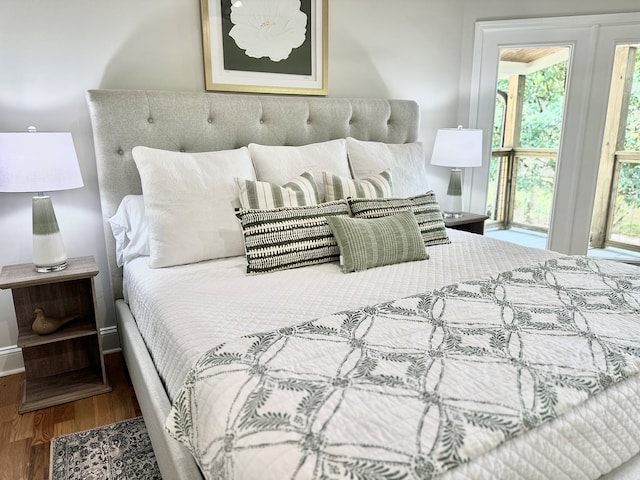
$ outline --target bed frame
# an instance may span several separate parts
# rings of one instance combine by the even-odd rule
[[[107,220],[114,214],[124,195],[142,193],[140,179],[131,154],[132,148],[139,145],[176,151],[196,152],[231,149],[254,143],[269,145],[301,145],[351,136],[358,139],[391,143],[406,143],[418,140],[419,110],[415,102],[407,100],[359,99],[184,92],[125,90],[90,90],[87,95],[93,130],[99,187],[112,290],[114,296],[120,343],[131,379],[146,423],[162,475],[168,479],[202,479],[200,471],[188,451],[165,432],[164,423],[170,409],[169,399],[128,306],[123,300],[122,273],[115,260],[115,243]]]

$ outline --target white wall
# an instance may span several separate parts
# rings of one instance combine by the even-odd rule
[[[24,131],[28,125],[36,125],[40,131],[70,131],[74,139],[85,184],[83,189],[51,193],[63,237],[69,256],[95,255],[101,271],[96,280],[99,311],[108,334],[115,323],[107,268],[90,123],[85,100],[85,91],[94,88],[139,88],[202,91],[204,82],[198,0],[116,0],[93,2],[82,0],[1,0],[0,5],[0,131]],[[422,118],[421,138],[430,150],[436,127],[456,125],[460,43],[462,38],[462,2],[447,0],[329,0],[329,96],[348,96],[410,98],[420,102]],[[0,265],[31,262],[31,194],[0,193]],[[3,289],[0,293],[0,373],[21,368],[21,355],[16,347],[17,331],[10,292]],[[436,171],[433,184],[439,186],[447,172]]]

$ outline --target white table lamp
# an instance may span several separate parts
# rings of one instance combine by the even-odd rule
[[[29,127],[29,132],[11,133],[0,133],[0,192],[38,192],[32,199],[33,229],[33,260],[36,270],[40,272],[48,272],[61,270],[67,267],[67,257],[50,197],[42,192],[72,189],[82,187],[83,182],[72,138],[70,133],[37,133],[34,127]]]
[[[446,217],[458,217],[462,215],[463,206],[462,191],[462,168],[469,167],[477,167],[482,165],[482,130],[476,129],[463,129],[461,125],[456,128],[446,128],[438,129],[434,145],[431,161],[432,165],[451,167],[451,171],[444,211]]]

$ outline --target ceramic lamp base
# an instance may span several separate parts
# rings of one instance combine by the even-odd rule
[[[64,270],[67,266],[67,257],[55,214],[51,200],[49,196],[40,195],[32,197],[33,231],[33,261],[36,271],[41,272],[50,272]]]
[[[447,191],[447,195],[444,202],[444,216],[447,218],[457,218],[462,216],[463,207],[462,192],[462,176],[461,169],[457,168],[453,168],[451,171],[450,179]]]

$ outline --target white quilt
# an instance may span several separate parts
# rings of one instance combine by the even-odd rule
[[[288,327],[252,335],[210,349],[192,369],[174,403],[166,425],[172,434],[189,447],[207,478],[234,479],[326,479],[331,478],[430,479],[445,473],[462,471],[472,479],[499,472],[487,470],[482,456],[535,440],[544,426],[557,422],[557,434],[563,434],[562,424],[576,409],[602,406],[598,397],[636,383],[640,366],[640,278],[635,268],[576,257],[563,257],[501,273],[490,278],[449,285],[413,296],[338,313]],[[577,449],[588,450],[594,439],[570,434],[564,441]],[[585,479],[599,476],[598,468],[580,467]],[[534,479],[542,472],[534,468]]]
[[[528,248],[465,232],[449,230],[451,244],[428,247],[429,260],[387,266],[343,275],[337,264],[325,264],[259,275],[246,276],[244,256],[162,269],[149,269],[147,257],[141,257],[127,264],[124,271],[125,296],[171,399],[175,396],[189,370],[203,353],[212,346],[250,333],[278,328],[347,309],[351,309],[415,294],[456,282],[476,279],[559,256],[551,251]]]
[[[459,231],[449,231],[452,244],[429,247],[430,260],[378,268],[358,273],[342,274],[336,265],[329,264],[249,277],[244,274],[244,258],[238,257],[166,269],[150,270],[144,257],[125,266],[125,293],[138,325],[171,398],[176,396],[189,370],[211,346],[248,334],[282,327],[339,311],[382,302],[449,284],[478,278],[557,257],[553,252],[527,248]],[[596,478],[622,464],[640,451],[640,382],[632,379],[622,382],[557,418],[501,446],[470,462],[445,473],[443,479],[494,478],[562,479]]]

